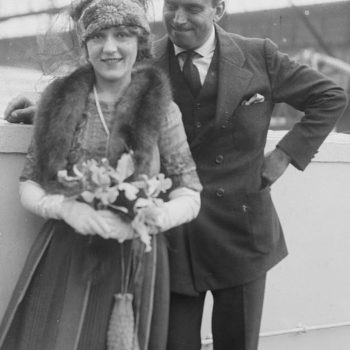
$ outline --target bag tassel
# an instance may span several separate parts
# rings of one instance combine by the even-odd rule
[[[110,320],[107,336],[107,346],[108,350],[140,350],[137,334],[135,330],[135,322],[133,308],[133,295],[129,293],[119,293],[114,295],[115,300],[113,309]]]

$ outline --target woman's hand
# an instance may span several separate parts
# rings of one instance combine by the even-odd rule
[[[82,235],[96,234],[106,239],[116,239],[121,243],[127,239],[132,239],[134,236],[134,232],[130,224],[124,220],[118,215],[108,210],[94,210],[90,205],[72,200],[67,200],[62,203],[61,210],[61,216],[64,221]]]
[[[87,204],[75,201],[76,200],[65,200],[61,206],[61,216],[64,221],[73,228],[79,233],[84,235],[95,234],[99,235],[106,239],[113,238],[110,232],[110,226],[108,222],[105,218],[100,212],[95,210]]]
[[[132,228],[131,223],[126,221],[117,214],[114,213],[109,210],[100,210],[98,213],[105,221],[109,227],[109,233],[108,231],[109,238],[116,239],[121,243],[126,240],[134,238],[134,232]]]
[[[151,207],[142,208],[139,212],[139,217],[142,222],[146,225],[150,234],[156,234],[160,232],[162,227],[162,223],[164,219],[164,210],[161,209],[161,207],[153,206],[149,206]]]

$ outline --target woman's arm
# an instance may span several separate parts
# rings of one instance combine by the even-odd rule
[[[79,202],[74,199],[58,194],[47,194],[43,188],[37,183],[28,179],[27,181],[21,181],[19,186],[20,198],[22,205],[28,210],[37,215],[47,219],[59,219],[63,220],[77,232],[84,235],[96,234],[106,239],[110,238],[122,241],[132,235],[130,224],[126,223],[116,215],[106,211],[95,211],[92,207],[85,203]]]
[[[159,143],[160,154],[162,167],[166,175],[172,179],[173,186],[169,195],[169,201],[164,203],[162,206],[156,209],[157,215],[155,221],[161,231],[166,231],[173,227],[183,224],[192,220],[197,216],[200,208],[200,193],[202,189],[196,170],[196,166],[192,157],[183,125],[180,111],[176,104],[172,102],[169,107],[168,114],[164,120],[162,127]]]
[[[169,200],[159,207],[147,209],[145,211],[145,216],[149,224],[158,228],[161,233],[172,228],[191,221],[197,216],[200,208],[200,193],[188,188],[183,187],[170,191]]]

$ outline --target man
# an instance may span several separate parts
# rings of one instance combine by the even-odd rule
[[[211,290],[214,300],[212,323],[214,350],[257,350],[265,286],[266,272],[288,254],[279,221],[270,196],[270,187],[283,173],[290,163],[300,170],[304,170],[346,106],[346,98],[343,91],[328,79],[308,67],[299,65],[280,52],[269,39],[248,39],[225,31],[216,24],[225,12],[225,0],[164,0],[163,17],[169,34],[154,44],[155,63],[168,72],[174,91],[174,99],[181,109],[186,132],[203,186],[201,211],[197,219],[169,234],[169,246],[172,290],[168,350],[197,350],[201,349],[200,330],[205,293]],[[285,102],[305,112],[305,116],[285,136],[271,153],[264,157],[264,149],[273,106],[278,102]],[[27,101],[23,98],[12,102],[7,111],[7,120],[15,119],[11,112]]]

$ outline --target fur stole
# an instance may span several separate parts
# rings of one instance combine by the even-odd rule
[[[39,182],[48,192],[54,192],[57,186],[56,177],[58,171],[69,167],[69,155],[74,139],[76,131],[82,120],[87,104],[88,97],[94,83],[94,73],[92,68],[89,64],[78,69],[68,76],[54,81],[43,93],[35,119],[34,136],[34,150],[37,156],[35,166]],[[149,174],[154,149],[157,145],[162,119],[166,116],[171,100],[171,92],[168,80],[160,70],[152,66],[143,65],[135,68],[132,75],[131,83],[118,104],[115,112],[118,123],[112,124],[108,157],[112,165],[116,165],[120,154],[120,143],[126,144],[134,151],[137,174]]]

